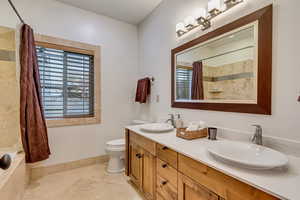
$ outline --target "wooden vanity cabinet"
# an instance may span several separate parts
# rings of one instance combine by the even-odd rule
[[[180,173],[178,175],[178,200],[219,200],[219,196],[206,188],[195,181]]]
[[[146,148],[151,147],[151,141],[148,141],[135,134],[131,134],[135,136],[129,139],[129,135],[126,135],[126,145],[129,150],[126,150],[127,154],[126,159],[128,159],[127,164],[126,174],[130,177],[131,182],[143,193],[144,197],[148,200],[152,200],[156,199],[155,195],[156,185],[156,162],[155,155],[152,154],[147,150],[143,148],[146,143]],[[150,149],[151,152],[155,152],[155,149]]]
[[[156,147],[157,156],[160,160],[164,161],[170,165],[174,168],[177,169],[178,159],[178,153],[175,151],[167,147],[160,144],[157,144]]]
[[[130,162],[129,175],[130,177],[132,182],[138,187],[142,186],[141,185],[141,181],[142,175],[141,177],[142,165],[142,155],[141,148],[137,145],[134,143],[130,143],[129,146],[129,164]]]
[[[172,167],[170,163],[163,161],[158,157],[156,159],[156,169],[157,186],[156,184],[157,193],[162,199],[167,200],[177,200],[177,191],[178,173],[176,169]]]
[[[145,150],[142,150],[142,154],[141,173],[141,190],[143,193],[146,199],[150,200],[154,200],[155,198],[155,185],[156,187],[155,179],[155,175],[156,169],[155,171],[156,163],[155,156]]]
[[[219,195],[219,199],[228,200],[278,200],[278,198],[272,196],[243,182],[242,182],[223,173],[210,167],[203,164],[186,156],[179,154],[178,159],[178,168],[179,172],[192,179],[200,184],[204,187],[209,188],[209,190]]]
[[[210,167],[198,161],[194,160],[160,144],[154,142],[133,132],[126,130],[126,175],[130,177],[131,182],[139,189],[147,200],[279,200],[279,199],[262,191]]]

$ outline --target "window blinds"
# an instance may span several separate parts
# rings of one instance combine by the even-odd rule
[[[176,91],[177,99],[191,99],[191,93],[192,77],[192,73],[193,73],[192,69],[181,68],[177,68],[176,71]]]
[[[93,56],[49,48],[45,48],[41,46],[37,46],[37,54],[40,73],[41,93],[44,111],[46,118],[67,118],[86,117],[90,117],[94,115],[94,73]]]

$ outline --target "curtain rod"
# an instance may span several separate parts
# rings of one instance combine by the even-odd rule
[[[21,23],[25,24],[24,20],[22,18],[15,7],[11,0],[8,0],[9,3],[13,9],[15,13],[18,17],[21,22]]]

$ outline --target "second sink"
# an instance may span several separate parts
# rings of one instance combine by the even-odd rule
[[[251,169],[259,169],[261,170],[274,168],[281,167],[285,166],[288,162],[287,156],[279,152],[269,148],[259,145],[247,143],[231,141],[216,141],[208,148],[208,152],[212,154],[215,157],[227,162],[240,166]]]

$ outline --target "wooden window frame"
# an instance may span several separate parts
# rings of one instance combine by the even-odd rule
[[[101,124],[101,91],[100,87],[101,81],[100,76],[101,78],[101,66],[100,61],[101,47],[96,45],[92,45],[84,43],[63,39],[39,34],[35,34],[35,41],[36,45],[48,48],[58,49],[71,52],[84,54],[93,55],[94,59],[94,117],[71,118],[51,119],[46,119],[47,127],[51,128],[51,127],[74,126],[78,125]]]

